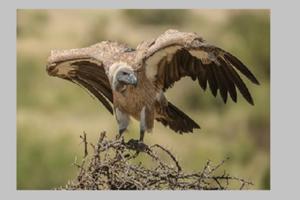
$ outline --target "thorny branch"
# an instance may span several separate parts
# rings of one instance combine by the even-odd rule
[[[91,190],[162,190],[166,189],[179,190],[213,190],[236,189],[244,189],[249,186],[254,184],[249,181],[229,175],[225,170],[221,176],[216,171],[221,168],[228,159],[227,158],[218,164],[213,166],[209,160],[201,171],[194,173],[187,173],[183,171],[175,156],[168,150],[160,145],[156,144],[150,147],[145,144],[132,140],[126,143],[123,138],[113,140],[109,140],[106,136],[104,131],[100,135],[96,145],[87,142],[86,132],[80,137],[84,145],[84,157],[80,165],[75,158],[74,164],[78,169],[78,174],[75,180],[69,181],[65,187],[59,189],[76,190],[82,189]],[[144,165],[136,159],[141,152],[151,161],[151,167]],[[175,166],[162,159],[154,149],[159,149],[166,153],[175,165]],[[88,156],[88,143],[93,151],[92,155]],[[239,184],[238,188],[232,188],[233,181]]]
[[[83,144],[84,142],[84,158],[87,157],[88,154],[87,145],[88,144],[86,134],[87,133],[83,132],[83,136],[80,135],[80,139],[81,137]]]

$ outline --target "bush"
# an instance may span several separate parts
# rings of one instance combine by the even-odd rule
[[[65,187],[59,189],[76,190],[80,189],[91,190],[161,190],[165,189],[170,190],[187,190],[191,189],[195,190],[215,190],[234,189],[230,184],[234,182],[238,183],[239,189],[243,189],[245,186],[252,185],[252,183],[243,179],[234,177],[226,173],[226,170],[221,174],[218,172],[227,159],[223,161],[215,166],[208,160],[206,164],[200,171],[193,173],[188,173],[183,171],[179,163],[171,152],[160,145],[156,144],[150,147],[143,143],[133,140],[129,140],[126,144],[123,138],[114,140],[107,140],[104,132],[102,132],[96,145],[87,142],[86,133],[82,137],[84,145],[84,159],[80,165],[75,161],[74,165],[78,168],[79,172],[75,180],[70,181]],[[135,165],[135,160],[141,153],[145,154],[152,162],[151,167],[143,166],[143,163],[139,162]],[[88,157],[88,145],[92,146],[93,154]],[[167,155],[168,159],[161,159],[164,157],[158,153],[160,151]]]

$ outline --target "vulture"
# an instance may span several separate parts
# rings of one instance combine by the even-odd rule
[[[109,112],[116,117],[120,137],[127,128],[132,117],[140,122],[140,137],[138,141],[143,142],[144,132],[151,132],[155,120],[161,123],[179,134],[191,132],[195,129],[200,129],[200,126],[186,114],[166,99],[164,92],[184,77],[188,77],[197,82],[204,91],[208,88],[211,90],[212,95],[217,96],[218,91],[225,104],[229,95],[235,103],[237,100],[237,89],[248,103],[254,105],[253,99],[246,85],[240,76],[243,75],[253,83],[259,85],[258,81],[251,71],[237,57],[226,51],[218,47],[208,43],[196,33],[186,32],[182,32],[175,30],[168,30],[155,39],[141,42],[136,49],[132,48],[125,44],[112,41],[104,41],[85,48],[81,48],[65,50],[52,50],[48,59],[46,70],[49,75],[57,77],[73,82],[88,90],[94,97],[98,99]]]

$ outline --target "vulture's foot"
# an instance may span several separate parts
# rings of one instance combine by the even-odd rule
[[[123,136],[123,134],[126,130],[126,128],[122,129],[120,129],[119,132],[119,134],[117,135],[116,136],[117,141],[119,139]]]
[[[116,140],[120,140],[122,137],[122,135],[118,134],[117,134],[115,138]]]
[[[120,131],[119,129],[119,134],[116,135],[116,140],[122,140],[124,143],[124,139],[123,134],[126,130],[127,129],[121,129]]]
[[[143,141],[132,139],[130,139],[126,144],[126,145],[129,149],[136,150],[138,154],[140,152],[145,152],[150,150],[148,146],[148,144],[147,146],[144,142],[143,144]]]

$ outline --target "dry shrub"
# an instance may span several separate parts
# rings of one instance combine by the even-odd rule
[[[179,163],[171,152],[160,145],[156,144],[150,147],[143,143],[132,140],[125,142],[123,138],[110,140],[106,137],[105,132],[102,132],[96,144],[89,143],[86,138],[86,133],[80,136],[84,144],[84,157],[80,165],[75,159],[74,165],[78,168],[78,174],[75,180],[69,181],[65,187],[59,189],[74,190],[213,190],[236,189],[244,189],[253,184],[243,179],[232,176],[224,172],[218,175],[217,170],[220,171],[227,159],[216,165],[212,165],[211,161],[208,161],[202,169],[195,173],[188,173],[183,171]],[[151,162],[151,167],[143,166],[142,162],[138,162],[138,155],[144,154]],[[93,155],[88,155],[88,144],[93,148]],[[167,156],[170,161],[162,158]],[[233,189],[232,185],[239,186]]]

